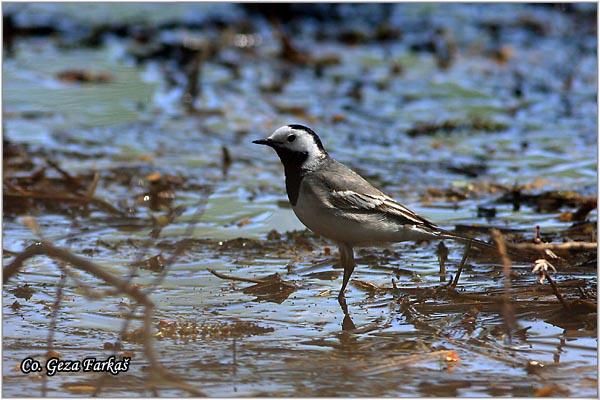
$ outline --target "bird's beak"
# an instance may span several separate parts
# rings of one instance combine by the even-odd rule
[[[272,146],[270,147],[272,147],[274,143],[271,139],[267,138],[263,139],[255,140],[251,143],[262,145]]]

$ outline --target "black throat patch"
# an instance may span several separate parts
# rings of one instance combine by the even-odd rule
[[[302,166],[308,157],[308,152],[295,152],[284,148],[274,147],[275,150],[280,158],[283,165],[286,178],[286,189],[290,203],[294,206],[297,204],[300,187],[304,174]]]

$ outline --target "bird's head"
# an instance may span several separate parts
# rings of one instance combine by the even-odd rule
[[[267,138],[253,141],[252,143],[270,146],[276,151],[284,165],[292,163],[299,164],[304,168],[310,167],[315,163],[327,157],[327,154],[318,135],[311,129],[302,125],[293,124],[280,127],[269,136]]]

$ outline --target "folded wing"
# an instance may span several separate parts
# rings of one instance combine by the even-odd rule
[[[364,193],[360,193],[350,190],[335,190],[330,192],[329,200],[334,207],[348,211],[359,213],[363,213],[378,214],[385,218],[392,219],[403,224],[414,225],[418,225],[433,229],[437,229],[436,225],[415,213],[384,194]]]

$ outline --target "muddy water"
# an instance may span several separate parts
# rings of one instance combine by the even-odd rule
[[[329,152],[414,210],[450,229],[462,224],[517,229],[529,241],[537,224],[545,236],[562,238],[571,224],[558,218],[568,207],[545,212],[526,202],[515,212],[511,203],[495,201],[505,192],[490,185],[530,185],[533,194],[549,190],[572,190],[582,195],[596,195],[596,39],[585,8],[578,11],[511,5],[414,5],[392,6],[388,24],[403,31],[399,39],[348,44],[340,40],[342,32],[369,32],[369,27],[349,17],[337,30],[309,19],[297,24],[292,37],[299,48],[340,61],[322,70],[291,65],[277,58],[279,44],[269,24],[257,16],[251,17],[261,45],[244,50],[225,40],[219,57],[239,66],[236,72],[211,59],[203,65],[196,113],[186,113],[181,105],[182,78],[161,58],[134,63],[131,39],[108,32],[97,48],[76,42],[79,24],[95,26],[108,19],[123,24],[197,23],[216,14],[237,30],[245,12],[235,6],[152,8],[100,6],[82,14],[76,5],[3,8],[26,26],[70,21],[56,35],[18,38],[3,65],[4,138],[50,156],[74,174],[100,170],[101,176],[96,194],[110,202],[135,207],[136,214],[124,219],[96,209],[87,215],[33,210],[45,238],[91,259],[117,275],[127,276],[129,264],[161,253],[167,258],[182,239],[195,239],[175,261],[151,296],[157,306],[155,322],[199,325],[199,334],[156,338],[156,349],[163,364],[209,396],[530,396],[548,389],[550,395],[597,396],[597,334],[595,318],[574,320],[563,313],[549,289],[533,295],[524,289],[538,287],[529,262],[514,263],[514,287],[526,294],[516,297],[518,325],[528,330],[508,341],[500,328],[503,321],[496,303],[441,297],[416,302],[414,289],[440,286],[437,243],[401,244],[359,252],[355,279],[390,289],[395,282],[398,291],[366,291],[356,283],[346,294],[355,331],[343,331],[344,319],[335,297],[342,281],[335,247],[312,235],[283,233],[304,229],[286,203],[281,167],[274,154],[249,143],[283,124],[300,121],[318,131]],[[28,262],[26,270],[3,287],[3,395],[38,397],[44,384],[50,396],[89,395],[98,378],[97,374],[65,374],[44,380],[15,370],[23,357],[43,358],[47,349],[48,323],[60,273],[55,262],[40,256]],[[106,358],[105,343],[115,343],[132,302],[116,295],[87,301],[73,281],[67,279],[54,336],[54,348],[63,359]],[[175,190],[175,202],[184,212],[161,230],[159,238],[150,238],[152,216],[164,214],[134,200],[147,191],[147,175],[154,172],[183,177],[186,184]],[[134,354],[130,372],[104,381],[101,394],[113,396],[182,395],[166,383],[152,392],[145,385],[147,363],[140,344],[130,339],[122,345]],[[459,285],[459,293],[498,293],[503,284],[499,261],[469,260]],[[207,269],[240,277],[259,278],[276,273],[297,287],[285,300],[243,292],[252,284],[219,279]],[[451,33],[458,50],[449,68],[440,68],[433,53],[419,50],[434,30],[441,26]],[[4,214],[3,249],[18,253],[36,239],[17,214]],[[583,290],[596,292],[596,269],[590,265],[561,270],[554,276],[559,285],[580,278]],[[73,68],[110,72],[110,82],[77,84],[56,79],[59,72]],[[448,275],[454,275],[464,248],[449,241]],[[133,282],[145,288],[158,274],[141,268]],[[221,167],[222,147],[226,146],[234,161],[225,176]],[[17,298],[12,290],[28,283],[34,291],[30,299]],[[495,207],[495,218],[478,217],[477,206]],[[280,92],[264,89],[277,83],[284,70],[290,73]],[[454,350],[458,361],[423,354]],[[88,276],[82,279],[101,291],[108,287]],[[378,18],[378,8],[360,10],[369,18]],[[212,35],[214,28],[191,31],[190,35]],[[487,26],[501,26],[498,41]],[[427,129],[426,124],[445,124],[446,128]],[[204,188],[213,188],[206,200]],[[597,221],[596,210],[587,219]],[[13,258],[5,252],[5,264]]]

